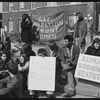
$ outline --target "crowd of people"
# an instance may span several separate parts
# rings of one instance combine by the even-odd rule
[[[63,47],[59,47],[55,41],[55,40],[52,39],[47,42],[46,42],[45,46],[46,44],[50,49],[50,55],[48,55],[46,50],[43,48],[39,49],[37,53],[39,54],[37,55],[32,49],[32,44],[38,41],[39,39],[39,32],[37,27],[35,26],[33,26],[32,22],[28,14],[23,14],[22,18],[21,27],[22,33],[21,31],[21,36],[22,42],[26,43],[22,46],[22,47],[20,51],[20,57],[15,59],[16,60],[12,59],[11,52],[11,43],[9,38],[3,30],[3,26],[2,29],[0,39],[0,97],[3,98],[7,98],[11,97],[18,98],[23,98],[25,90],[26,92],[27,90],[31,98],[39,98],[39,95],[41,91],[32,90],[28,90],[28,76],[29,70],[30,56],[41,56],[43,57],[47,56],[56,57],[56,81],[60,82],[58,83],[65,86],[65,93],[62,94],[61,97],[70,97],[75,95],[75,87],[77,83],[77,79],[74,76],[75,71],[77,64],[78,58],[80,53],[84,53],[89,55],[100,56],[100,40],[99,38],[95,38],[93,41],[92,45],[88,47],[86,51],[85,50],[85,44],[86,46],[85,38],[87,34],[87,27],[83,17],[82,13],[79,12],[75,15],[78,16],[78,20],[76,24],[72,27],[65,21],[68,28],[73,29],[75,30],[74,36],[69,35],[65,35],[63,39],[64,41],[64,45]],[[55,91],[46,91],[47,97],[49,98],[53,98],[54,94]],[[59,75],[60,77],[61,78],[57,78]],[[60,73],[59,71],[60,69]],[[67,84],[66,82],[67,80]]]

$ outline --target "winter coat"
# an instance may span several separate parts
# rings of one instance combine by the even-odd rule
[[[96,56],[100,56],[100,49],[96,49],[92,46],[89,46],[86,51],[85,54]]]
[[[0,90],[0,95],[3,95],[4,97],[8,94],[12,94],[14,97],[18,98],[22,98],[22,82],[20,74],[16,74],[18,75],[15,75],[12,77],[9,76],[1,80],[0,81],[1,85],[3,83],[7,83],[7,87],[6,88],[2,87]],[[8,98],[9,98],[9,97],[8,96]]]
[[[75,45],[73,45],[72,57],[71,62],[71,66],[72,68],[70,69],[75,69],[77,64],[78,59],[80,51],[79,47]],[[65,63],[66,58],[68,58],[67,50],[65,46],[61,48],[60,49],[60,56],[61,62]]]

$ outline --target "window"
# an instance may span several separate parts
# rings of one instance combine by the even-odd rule
[[[19,19],[19,33],[21,33],[21,23],[22,19]]]
[[[19,8],[20,6],[19,10],[20,8],[20,10],[24,8],[24,2],[20,2]]]
[[[48,7],[57,6],[57,2],[47,2],[47,5]]]
[[[31,2],[31,9],[37,8],[36,7],[36,2]]]
[[[76,23],[77,19],[75,15],[69,15],[69,25],[72,26]],[[69,31],[71,31],[70,28]]]
[[[81,2],[70,2],[71,5],[81,4]]]
[[[13,32],[13,20],[9,20],[8,22],[9,26],[9,33]]]
[[[12,2],[10,2],[9,5],[9,11],[13,11],[13,7],[14,7]]]
[[[57,5],[67,5],[71,2],[57,2]]]

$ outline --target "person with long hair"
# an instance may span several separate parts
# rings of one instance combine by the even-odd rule
[[[95,38],[92,43],[93,44],[89,46],[86,51],[85,54],[96,56],[100,56],[100,39],[99,38]]]
[[[23,91],[23,95],[24,93],[27,89],[28,88],[27,83],[28,76],[29,66],[30,56],[35,56],[36,55],[34,51],[32,49],[30,45],[26,44],[22,46],[20,53],[20,57],[16,59],[15,58],[15,62],[18,66],[18,70],[22,77]]]

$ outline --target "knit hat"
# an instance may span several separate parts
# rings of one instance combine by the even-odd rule
[[[83,14],[81,12],[77,12],[75,15],[77,16],[78,14],[78,16],[83,18]]]
[[[30,18],[28,14],[23,14],[22,16],[22,20],[25,20],[26,18]]]
[[[56,40],[53,39],[49,40],[46,44],[50,46],[55,45],[56,45],[55,41]]]
[[[38,53],[38,56],[40,54],[46,56],[47,56],[47,52],[46,49],[42,48],[40,48],[37,53]]]

